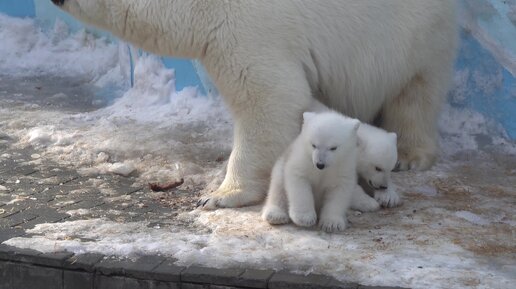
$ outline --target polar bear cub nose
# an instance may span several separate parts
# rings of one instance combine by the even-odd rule
[[[321,163],[317,163],[316,166],[319,170],[323,170],[325,168],[325,164]]]

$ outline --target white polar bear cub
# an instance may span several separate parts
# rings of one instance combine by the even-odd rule
[[[365,182],[364,186],[367,185],[374,189],[374,197],[379,204],[384,207],[395,207],[401,204],[401,199],[394,187],[391,180],[391,171],[395,168],[397,161],[397,135],[386,131],[368,124],[362,123],[358,131],[359,149],[357,164],[357,173]],[[374,211],[379,206],[371,202],[371,198],[365,193],[360,185],[356,187],[358,191],[354,194],[351,207],[361,211]]]
[[[357,190],[353,195],[351,204],[351,208],[360,211],[366,212],[378,210],[380,206],[389,208],[399,206],[402,200],[394,188],[391,179],[391,172],[396,166],[398,157],[397,150],[397,135],[368,124],[362,123],[357,132],[359,147],[357,163],[357,172],[361,181],[366,181],[357,185]],[[329,108],[317,100],[313,99],[311,106],[311,111],[316,112],[322,112],[331,111]],[[361,185],[374,189],[374,200],[365,193]]]
[[[268,196],[263,212],[263,218],[270,223],[286,223],[291,219],[296,225],[306,227],[314,225],[317,221],[317,210],[319,213],[319,227],[328,232],[341,231],[346,228],[347,223],[345,214],[350,204],[353,192],[357,189],[357,181],[356,165],[358,151],[357,142],[357,131],[360,125],[358,120],[346,117],[336,112],[329,111],[320,113],[304,112],[303,117],[304,121],[301,132],[291,145],[277,161],[273,169]],[[286,211],[288,206],[288,216]]]

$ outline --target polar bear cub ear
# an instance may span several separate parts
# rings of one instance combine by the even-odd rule
[[[393,132],[389,133],[388,134],[392,142],[396,143],[397,141],[397,134]]]
[[[316,113],[312,112],[308,112],[308,111],[303,113],[303,122],[306,123],[310,122],[310,120],[312,120],[316,115]]]

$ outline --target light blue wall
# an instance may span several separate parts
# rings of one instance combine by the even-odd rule
[[[35,9],[33,0],[0,0],[0,11],[8,15],[16,17],[35,17]]]
[[[455,70],[465,79],[467,89],[461,97],[450,98],[451,104],[462,107],[471,108],[499,122],[505,129],[511,139],[516,140],[516,0],[461,0],[461,22],[465,29],[461,32],[461,45]]]

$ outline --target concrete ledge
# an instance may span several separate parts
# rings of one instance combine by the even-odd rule
[[[293,274],[286,271],[275,272],[271,270],[232,269],[220,269],[196,266],[184,267],[175,265],[175,260],[159,256],[145,256],[135,259],[121,259],[94,254],[74,255],[67,252],[57,252],[50,254],[43,254],[37,251],[17,248],[5,245],[0,245],[0,289],[24,289],[28,288],[49,289],[61,288],[68,289],[143,289],[147,288],[160,289],[248,289],[252,288],[265,289],[297,289],[301,288],[312,289],[391,289],[399,287],[372,287],[364,286],[354,283],[344,283],[328,276],[310,274],[306,276]]]

